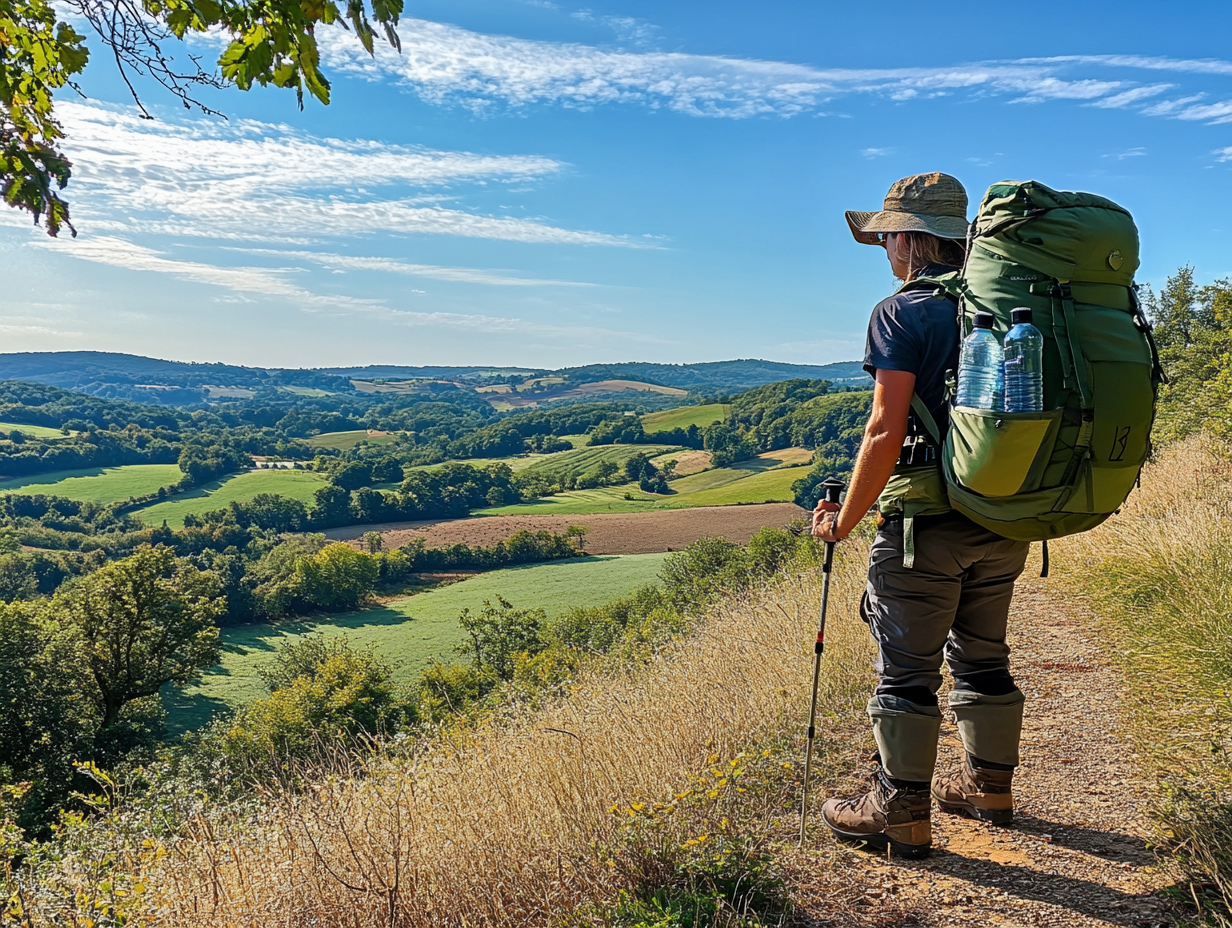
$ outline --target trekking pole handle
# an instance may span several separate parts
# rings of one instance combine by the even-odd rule
[[[834,477],[827,477],[823,483],[825,500],[830,503],[839,504],[841,500],[841,494],[846,488],[846,484]],[[823,573],[827,574],[831,572],[835,543],[828,541],[825,545],[825,550],[822,568]]]

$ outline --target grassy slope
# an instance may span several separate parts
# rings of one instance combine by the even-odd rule
[[[247,471],[169,499],[134,511],[134,515],[151,525],[158,525],[165,519],[169,527],[175,529],[182,528],[184,516],[189,513],[198,514],[227,506],[232,501],[246,501],[261,493],[271,493],[298,499],[307,504],[311,504],[315,491],[325,484],[324,476],[313,472],[276,469]]]
[[[611,445],[577,448],[571,451],[559,452],[548,455],[537,456],[523,467],[517,469],[532,473],[540,472],[549,473],[565,473],[580,475],[593,470],[601,462],[608,461],[621,466],[631,457],[637,454],[643,454],[652,457],[674,449],[672,445]]]
[[[393,436],[368,437],[367,430],[351,430],[345,431],[325,433],[311,437],[305,441],[310,446],[316,448],[328,448],[342,450],[349,450],[362,441],[366,441],[374,445],[386,443],[393,440]]]
[[[467,459],[420,466],[411,469],[431,469],[441,467],[448,463],[460,463],[480,467],[496,463],[505,463],[515,472],[527,471],[566,472],[580,475],[591,469],[601,461],[610,460],[620,465],[634,454],[643,453],[651,457],[677,448],[672,445],[617,445],[590,447],[583,444],[587,436],[562,436],[574,445],[574,450],[542,454],[531,454],[500,458],[485,458]]]
[[[817,572],[809,569],[748,602],[742,597],[721,604],[698,633],[632,673],[590,674],[536,711],[509,711],[498,721],[416,749],[415,759],[373,764],[356,781],[332,780],[308,801],[254,801],[251,817],[218,815],[215,830],[192,828],[149,878],[139,917],[191,925],[217,885],[231,923],[327,924],[342,911],[364,925],[387,923],[390,893],[348,889],[358,872],[402,881],[398,900],[408,925],[491,923],[495,886],[510,928],[561,921],[561,912],[591,912],[621,889],[636,899],[665,884],[678,888],[685,865],[701,873],[690,895],[664,893],[663,908],[637,920],[638,924],[678,925],[720,893],[707,878],[716,872],[746,888],[797,865],[792,838],[800,772],[800,710],[809,704]],[[866,548],[858,539],[839,549],[830,602],[832,613],[819,698],[822,719],[814,754],[815,809],[823,797],[854,786],[851,769],[872,746],[863,709],[871,687],[872,641],[857,616]],[[820,848],[804,877],[835,922],[851,922],[853,863],[838,862],[815,816],[809,846]],[[102,870],[111,883],[136,880],[118,867]],[[719,848],[733,848],[732,863],[710,864]],[[885,924],[902,911],[894,897]],[[559,860],[568,861],[569,876],[562,880]],[[734,923],[701,917],[698,924]],[[680,845],[688,835],[698,851]],[[882,869],[865,886],[884,879]],[[677,806],[672,796],[690,792]]]
[[[184,475],[176,464],[152,464],[64,471],[0,481],[0,492],[23,494],[49,494],[77,500],[107,503],[154,492],[160,487],[179,482]]]
[[[16,430],[29,437],[34,437],[44,439],[57,439],[66,437],[58,428],[36,425],[0,421],[0,430],[6,433]]]
[[[806,474],[803,468],[783,468],[756,474],[712,488],[696,491],[680,498],[680,505],[675,505],[669,501],[666,508],[674,508],[731,505],[735,504],[790,501],[793,497],[791,484]]]
[[[698,406],[688,406],[646,414],[641,419],[644,430],[649,433],[687,427],[692,424],[702,428],[727,417],[731,405],[723,404],[709,404]]]
[[[605,512],[644,512],[653,510],[768,502],[789,501],[793,498],[790,485],[805,474],[801,465],[811,460],[811,453],[804,449],[791,448],[765,454],[730,468],[717,468],[671,481],[673,493],[665,497],[641,492],[635,484],[567,492],[529,502],[481,510],[475,515],[577,515]]]
[[[463,637],[456,618],[463,608],[476,610],[499,594],[519,608],[542,608],[552,617],[576,606],[595,606],[620,597],[654,580],[666,554],[639,555],[594,557],[489,572],[456,584],[364,610],[303,622],[245,626],[223,630],[224,656],[221,664],[206,674],[200,684],[180,690],[169,689],[163,696],[170,714],[170,727],[175,733],[202,725],[213,712],[242,704],[263,691],[254,671],[281,643],[311,632],[346,636],[356,646],[374,645],[385,658],[399,663],[399,679],[408,683],[430,658],[453,659],[452,649]]]

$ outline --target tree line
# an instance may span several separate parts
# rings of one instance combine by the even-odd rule
[[[183,558],[167,545],[143,545],[131,554],[64,582],[50,596],[0,605],[0,808],[0,821],[9,818],[31,834],[43,832],[61,810],[73,807],[72,792],[90,785],[78,766],[86,762],[104,770],[150,760],[159,749],[165,715],[158,695],[166,684],[186,684],[221,657],[219,627],[318,611],[333,612],[361,607],[379,587],[400,583],[425,570],[485,569],[579,556],[584,530],[563,534],[523,531],[490,546],[427,548],[421,539],[397,550],[364,552],[318,535],[294,537],[269,544],[259,553],[214,552]],[[362,699],[349,705],[359,725],[366,724]]]

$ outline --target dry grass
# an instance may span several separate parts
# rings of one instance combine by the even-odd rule
[[[1144,472],[1141,491],[1133,494],[1120,515],[1095,531],[1066,540],[1058,548],[1064,575],[1074,591],[1090,597],[1102,624],[1100,637],[1128,679],[1129,734],[1158,786],[1158,816],[1161,845],[1171,851],[1190,879],[1190,895],[1212,924],[1229,925],[1227,913],[1232,906],[1232,648],[1232,467],[1221,444],[1197,435],[1168,447]]]
[[[1104,625],[1106,644],[1129,675],[1136,718],[1135,734],[1163,775],[1183,779],[1196,753],[1210,756],[1213,743],[1229,748],[1227,689],[1232,677],[1232,489],[1232,467],[1212,443],[1197,436],[1169,447],[1144,471],[1141,490],[1134,492],[1120,514],[1096,530],[1056,544],[1063,575],[1095,600]]]
[[[639,880],[638,860],[621,859],[622,814],[610,810],[636,803],[665,803],[697,784],[697,775],[753,747],[799,737],[805,723],[818,592],[816,578],[804,574],[716,608],[695,632],[640,669],[584,678],[567,695],[542,711],[520,713],[422,753],[416,761],[374,768],[366,777],[322,783],[308,793],[266,804],[258,814],[224,820],[203,815],[144,878],[148,886],[132,916],[135,922],[193,926],[505,926],[558,924],[581,906],[612,899]],[[850,757],[851,741],[839,732],[860,716],[871,679],[871,644],[857,613],[866,550],[853,542],[836,564],[824,665],[817,793],[822,796],[837,759]],[[703,792],[682,833],[704,830],[716,813]]]

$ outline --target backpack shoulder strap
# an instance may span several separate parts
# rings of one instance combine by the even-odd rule
[[[897,290],[895,294],[918,291],[931,291],[934,296],[946,298],[957,301],[961,295],[962,287],[960,271],[951,271],[932,277],[918,277],[906,282]]]
[[[943,443],[943,437],[937,424],[929,409],[917,393],[913,393],[911,400],[911,408],[936,444],[940,448]]]

